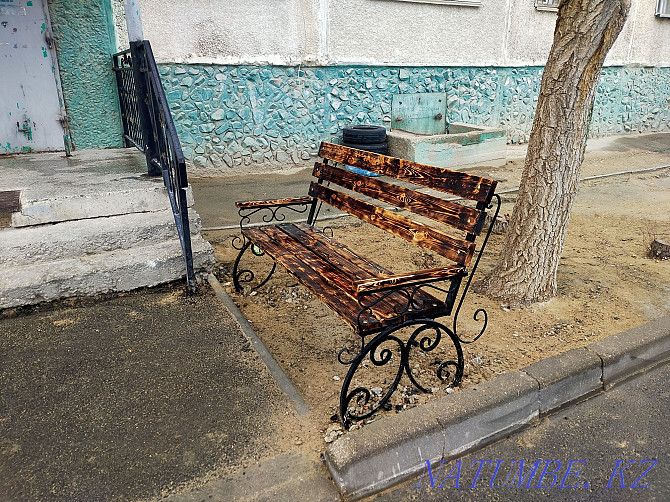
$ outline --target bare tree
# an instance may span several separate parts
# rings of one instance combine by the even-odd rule
[[[630,8],[630,0],[564,0],[560,2],[553,44],[542,77],[541,86],[518,197],[512,214],[500,259],[488,280],[486,290],[490,295],[516,303],[527,303],[546,300],[555,295],[557,290],[556,277],[559,262],[564,246],[570,214],[578,187],[589,125],[598,81],[606,55],[622,29]]]

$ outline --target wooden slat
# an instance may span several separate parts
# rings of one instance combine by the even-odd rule
[[[312,202],[312,198],[308,196],[301,197],[279,199],[265,200],[241,201],[235,202],[236,208],[244,208],[267,207],[286,205],[293,205],[308,204]]]
[[[358,281],[353,281],[358,295],[365,292],[372,292],[381,291],[390,287],[408,285],[420,283],[430,280],[446,280],[463,274],[465,270],[464,267],[457,266],[453,267],[443,267],[402,274],[398,274],[388,277],[373,279],[365,279]]]
[[[382,201],[432,219],[452,226],[458,229],[478,235],[481,231],[485,216],[485,212],[419,192],[386,182],[347,171],[333,166],[316,163],[313,172],[313,176],[333,182],[342,187]]]
[[[350,252],[348,257],[341,254],[342,246],[338,249],[331,245],[332,240],[326,240],[326,236],[318,236],[314,230],[308,230],[303,226],[288,224],[283,224],[276,226],[282,231],[295,240],[299,242],[313,253],[319,256],[324,260],[341,270],[341,272],[351,278],[352,285],[354,280],[363,279],[367,278],[372,279],[378,278],[382,275],[377,270],[366,267],[362,267],[350,259],[354,253]],[[358,257],[360,261],[363,258]]]
[[[357,301],[350,295],[338,290],[325,282],[321,274],[310,267],[306,266],[297,256],[287,250],[285,246],[286,239],[278,239],[267,231],[275,227],[246,228],[243,233],[270,257],[279,263],[302,284],[310,290],[345,321],[353,325],[351,320],[356,318],[360,309]],[[370,319],[368,323],[372,330],[378,326],[378,321]]]
[[[308,235],[313,239],[318,241],[325,242],[329,248],[334,250],[347,261],[354,265],[362,271],[362,275],[356,272],[356,269],[352,269],[352,280],[355,281],[365,277],[378,278],[390,277],[394,275],[392,272],[379,265],[360,256],[343,244],[320,233],[315,231],[313,227],[305,223],[296,223],[291,225]],[[437,306],[444,306],[444,302],[436,298],[432,295],[424,291],[418,291],[414,297],[424,305],[428,305],[432,302]]]
[[[323,244],[317,245],[316,237],[313,233],[311,237],[300,235],[300,231],[290,224],[284,224],[271,227],[263,227],[266,234],[270,235],[277,242],[281,241],[286,251],[293,254],[304,264],[319,274],[324,281],[334,286],[340,295],[344,294],[354,300],[357,306],[357,313],[361,309],[355,294],[354,280],[363,272],[360,268],[354,266],[332,249],[328,250]],[[395,308],[399,302],[405,302],[405,297],[395,299],[391,296],[382,299],[373,307],[374,318],[382,320],[397,317]],[[424,300],[441,303],[429,296]],[[286,233],[286,238],[282,238],[280,231]],[[375,301],[372,297],[368,303]],[[318,253],[313,252],[318,249]]]
[[[294,224],[283,224],[280,226],[270,226],[243,230],[244,234],[272,258],[282,265],[286,270],[324,302],[356,331],[360,333],[369,333],[378,331],[389,325],[413,318],[446,315],[446,308],[443,302],[424,292],[420,292],[416,297],[417,301],[422,301],[426,307],[423,311],[415,311],[399,316],[394,309],[396,305],[405,303],[407,297],[391,295],[372,308],[372,315],[364,315],[361,320],[362,326],[358,326],[358,314],[361,308],[357,300],[353,295],[353,282],[351,277],[344,277],[341,270],[312,253],[310,249],[303,247],[303,243],[313,240],[297,241],[286,231],[291,227],[290,233],[299,236]],[[338,243],[338,252],[357,257],[355,261],[362,260],[372,266],[373,270],[382,268],[361,258],[343,245]],[[312,229],[310,236],[316,240],[321,241],[321,236],[317,236]],[[340,285],[333,284],[332,279]]]
[[[323,260],[337,268],[340,273],[348,277],[353,288],[355,281],[367,280],[372,282],[383,281],[387,277],[393,277],[392,273],[362,258],[345,246],[340,244],[309,227],[292,224],[281,224],[276,227]],[[399,299],[393,297],[396,295],[391,295],[380,300],[376,307],[380,318],[386,318],[394,315],[394,308],[398,303]],[[427,293],[419,291],[416,296],[417,300],[427,305],[432,302],[437,305],[444,303]],[[368,304],[377,299],[374,295],[369,298]],[[357,295],[352,290],[352,296],[357,299]]]
[[[443,168],[421,164],[406,160],[324,142],[320,146],[319,154],[322,158],[376,172],[384,175],[480,202],[489,203],[494,193],[497,181]]]
[[[366,272],[372,277],[376,277],[388,275],[392,275],[392,272],[377,264],[357,254],[343,244],[320,233],[317,236],[312,226],[306,223],[295,223],[294,226],[306,233],[310,233],[315,239],[319,239],[327,241],[329,246],[336,250],[342,256],[361,269]]]
[[[310,195],[316,197],[332,206],[345,211],[369,223],[420,246],[435,252],[461,265],[468,265],[474,252],[474,243],[451,237],[439,231],[377,206],[368,203],[316,183],[312,182],[310,186]]]

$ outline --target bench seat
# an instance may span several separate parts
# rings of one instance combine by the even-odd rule
[[[302,223],[285,223],[244,229],[245,237],[281,265],[302,284],[309,289],[358,333],[363,336],[383,330],[387,326],[418,318],[433,318],[449,315],[450,309],[443,301],[422,290],[416,293],[414,300],[421,308],[407,310],[408,299],[406,294],[395,292],[385,292],[369,293],[365,296],[364,305],[370,305],[383,296],[381,300],[360,314],[363,303],[359,303],[361,292],[366,289],[366,283],[382,284],[399,280],[393,273],[367,259],[360,256],[344,245],[327,236],[310,225]],[[456,277],[465,273],[465,267],[457,265],[440,270],[443,278]],[[388,281],[377,282],[388,277]]]

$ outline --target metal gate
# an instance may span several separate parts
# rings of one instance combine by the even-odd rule
[[[64,132],[62,122],[64,115],[58,79],[58,70],[48,14],[42,0],[0,0],[0,154],[33,151],[63,150],[65,146]]]

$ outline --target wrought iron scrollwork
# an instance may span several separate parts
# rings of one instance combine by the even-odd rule
[[[477,257],[461,295],[459,302],[453,317],[453,333],[457,336],[459,341],[464,344],[469,344],[475,342],[482,336],[486,329],[488,322],[488,313],[483,307],[476,310],[473,316],[473,320],[483,323],[481,328],[477,335],[472,340],[463,340],[458,334],[457,323],[459,314],[465,298],[470,286],[475,272],[477,268],[484,250],[491,234],[499,213],[501,205],[501,197],[497,194],[492,195],[496,202],[496,208],[493,217],[481,246],[477,253]],[[494,207],[493,199],[487,208],[490,209]],[[481,322],[479,318],[480,314],[484,314]]]
[[[240,292],[243,288],[242,284],[249,284],[253,282],[256,277],[254,272],[250,269],[240,269],[240,261],[242,257],[248,249],[251,249],[252,255],[259,256],[264,256],[265,254],[262,250],[253,245],[252,242],[247,240],[238,254],[233,267],[233,283],[236,291]],[[256,290],[268,282],[276,270],[276,262],[274,262],[270,271],[262,281],[252,289]]]
[[[241,291],[244,284],[250,284],[256,279],[256,275],[251,269],[245,268],[240,268],[240,261],[247,250],[251,250],[251,254],[258,257],[266,255],[261,249],[252,244],[242,231],[252,222],[252,217],[258,215],[257,219],[259,224],[267,224],[286,221],[287,214],[284,210],[299,214],[305,213],[311,204],[305,202],[293,203],[255,206],[253,207],[244,207],[237,210],[240,217],[240,235],[234,237],[231,244],[233,248],[239,250],[233,268],[233,283],[236,291]],[[276,270],[276,262],[274,262],[270,271],[264,279],[251,289],[255,290],[266,284]]]
[[[443,338],[448,338],[453,345],[456,355],[455,359],[442,360],[435,371],[436,377],[443,383],[454,386],[459,384],[463,376],[464,364],[463,352],[457,336],[447,327],[432,319],[421,319],[409,321],[387,328],[362,347],[361,351],[350,362],[338,357],[339,361],[350,366],[342,386],[340,397],[340,415],[343,425],[347,428],[352,422],[365,419],[386,406],[391,396],[397,389],[403,373],[407,375],[412,384],[425,393],[431,391],[419,383],[417,376],[412,371],[410,361],[413,351],[432,352],[439,347]],[[392,365],[392,382],[385,388],[368,388],[364,386],[357,386],[349,391],[355,375],[367,359],[376,368]],[[398,331],[409,328],[412,332],[405,343],[398,335]]]
[[[286,221],[286,214],[282,210],[287,210],[299,214],[305,213],[310,206],[307,202],[300,204],[285,204],[269,206],[264,206],[244,208],[240,208],[238,212],[240,219],[239,228],[240,226],[240,235],[234,237],[232,243],[233,248],[240,250],[246,245],[247,239],[241,231],[250,224],[254,215],[259,214],[261,223],[281,222]]]

